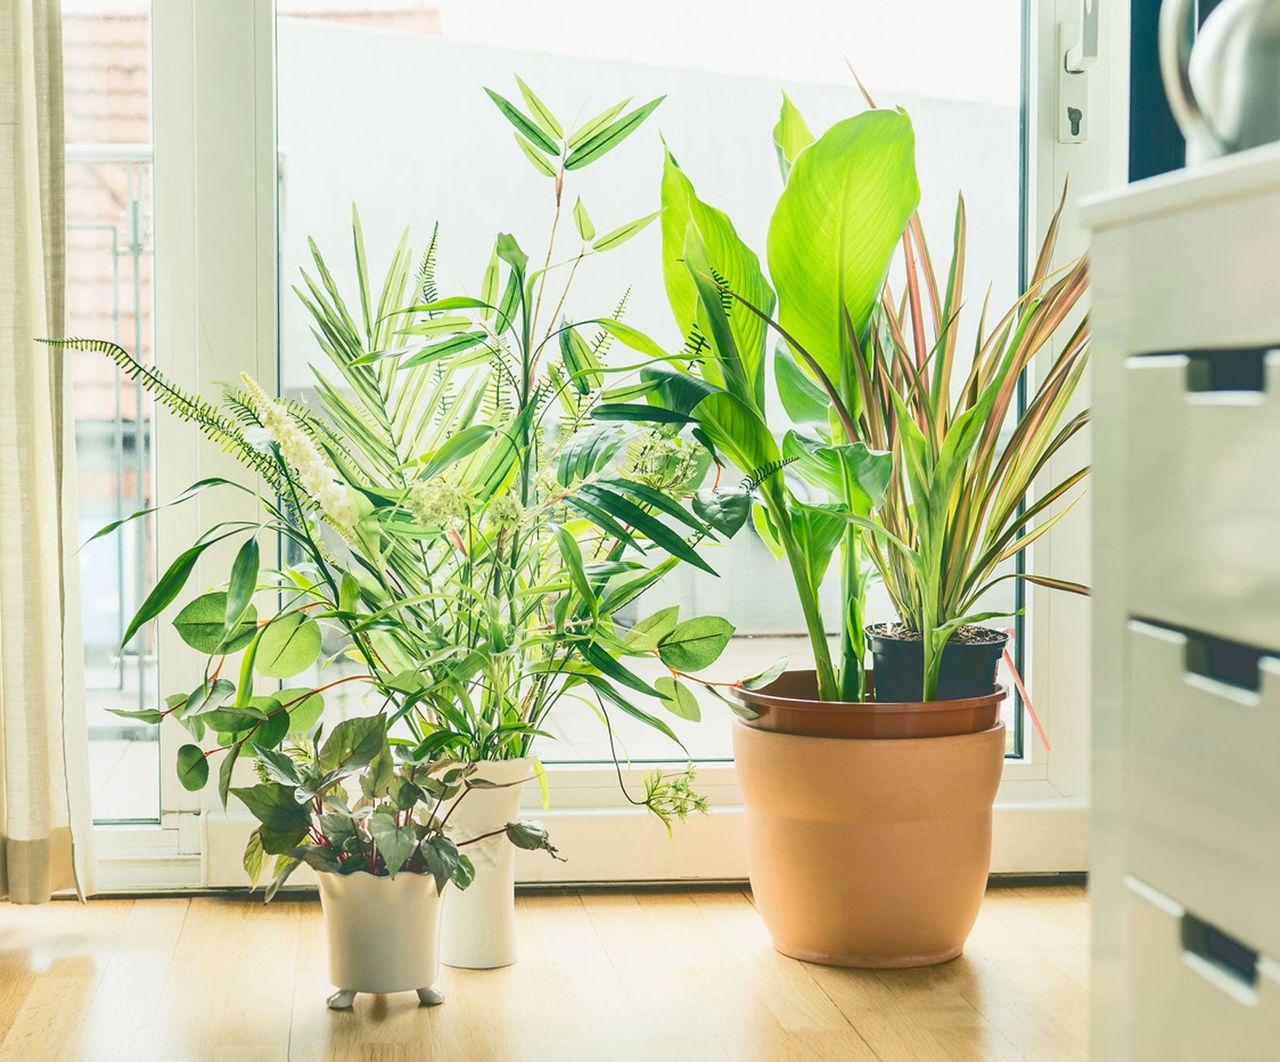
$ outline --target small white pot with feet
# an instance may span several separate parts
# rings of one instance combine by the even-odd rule
[[[444,909],[441,951],[442,961],[448,966],[471,969],[489,969],[513,964],[517,959],[514,898],[515,848],[500,831],[516,818],[523,784],[534,776],[532,758],[480,762],[472,779],[490,783],[495,788],[473,788],[463,796],[449,819],[449,832],[463,847],[475,867],[475,879],[464,892],[447,885]],[[466,840],[496,832],[496,836],[467,845]]]
[[[421,1005],[432,1006],[442,1003],[444,998],[436,988],[440,973],[439,942],[441,896],[433,875],[403,872],[394,877],[375,876],[363,871],[347,874],[316,872],[327,929],[331,981],[338,991],[328,998],[328,1007],[339,1011],[352,1008],[356,994],[416,991]]]

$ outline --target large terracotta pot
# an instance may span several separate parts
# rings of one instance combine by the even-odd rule
[[[338,990],[327,1002],[332,1009],[349,1010],[357,993],[384,993],[415,990],[423,1005],[436,1005],[444,998],[434,987],[439,977],[439,927],[441,897],[432,875],[402,872],[394,878],[373,875],[362,871],[349,874],[318,872],[317,876],[328,939],[330,979]]]
[[[960,954],[982,903],[990,865],[992,806],[1003,767],[1005,728],[1002,722],[982,732],[941,737],[874,740],[792,735],[737,724],[734,728],[734,750],[745,804],[748,866],[756,905],[780,953],[826,965],[879,968],[922,966],[946,961]]]
[[[488,969],[510,965],[517,961],[514,891],[515,849],[502,834],[464,848],[476,868],[474,880],[464,892],[451,885],[446,886],[441,947],[442,962],[455,968]],[[493,783],[496,788],[476,788],[465,794],[449,819],[450,834],[459,842],[498,830],[516,818],[523,783],[534,776],[532,758],[480,762],[475,777]]]

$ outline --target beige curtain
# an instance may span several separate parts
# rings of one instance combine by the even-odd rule
[[[33,342],[36,336],[62,335],[65,241],[60,0],[0,0],[0,894],[14,902],[36,903],[61,890],[90,891],[90,822],[87,793],[87,744],[83,705],[82,658],[74,562],[75,490],[72,420],[67,414],[62,358]]]

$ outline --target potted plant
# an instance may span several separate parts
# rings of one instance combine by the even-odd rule
[[[963,272],[964,215],[958,214],[955,255],[946,284],[938,285],[915,213],[918,197],[911,123],[903,112],[872,109],[840,122],[816,140],[787,99],[774,134],[785,181],[768,233],[768,278],[725,214],[703,202],[670,154],[663,179],[664,268],[668,297],[686,341],[686,363],[644,370],[656,384],[650,400],[693,420],[714,455],[745,473],[740,490],[721,492],[721,505],[750,510],[756,532],[789,566],[807,625],[814,669],[784,672],[781,664],[729,688],[730,703],[745,720],[734,728],[735,754],[747,812],[749,866],[757,904],[779,950],[796,957],[846,966],[907,966],[943,961],[959,954],[982,899],[989,865],[991,808],[1003,764],[1004,738],[994,666],[961,697],[939,700],[937,680],[949,637],[986,617],[977,602],[998,578],[1021,577],[1070,590],[1082,587],[996,569],[1051,523],[1030,524],[1080,479],[1079,474],[1023,509],[1033,479],[1084,420],[1063,417],[1083,365],[1086,329],[1078,329],[1020,414],[1013,407],[1019,377],[1080,298],[1084,264],[1050,274],[1056,218],[1026,292],[994,329],[978,328],[977,354],[957,398],[952,392]],[[921,657],[912,687],[901,659],[881,652],[873,674],[865,670],[864,600],[871,563],[881,572]],[[838,557],[843,605],[834,655],[818,603],[818,588]],[[770,336],[782,342],[774,361],[778,398],[794,427],[782,433],[771,426],[763,373]],[[901,308],[885,285],[898,246],[907,269],[906,303]]]
[[[467,848],[493,841],[556,854],[541,823],[508,821],[487,834],[460,836],[450,822],[471,793],[488,789],[473,765],[461,765],[448,758],[396,761],[387,734],[387,716],[378,714],[343,720],[326,736],[319,727],[310,737],[287,741],[279,748],[258,748],[254,754],[261,779],[255,786],[231,789],[260,823],[245,852],[245,866],[255,886],[270,849],[285,849],[276,859],[283,871],[305,862],[316,871],[329,941],[330,978],[338,991],[327,1000],[331,1009],[350,1009],[357,994],[415,990],[422,1005],[438,1005],[444,998],[435,986],[439,975],[439,922],[442,894],[449,883],[464,891],[476,876]],[[279,871],[266,896],[270,901],[285,876]]]
[[[352,211],[356,288],[346,298],[318,248],[298,291],[329,369],[314,368],[316,404],[272,397],[249,378],[227,387],[221,406],[192,394],[111,342],[73,339],[57,345],[104,352],[176,416],[192,422],[260,480],[261,521],[225,520],[206,531],[163,574],[129,626],[125,640],[177,600],[203,552],[218,543],[242,539],[225,586],[197,596],[173,620],[182,638],[209,657],[200,685],[169,697],[163,709],[121,713],[154,722],[175,719],[193,734],[178,756],[179,778],[191,790],[205,786],[217,756],[220,794],[226,803],[236,760],[245,750],[259,756],[312,732],[332,688],[357,682],[382,709],[400,762],[415,770],[442,757],[466,765],[469,794],[449,825],[476,841],[472,887],[445,905],[442,951],[446,963],[482,968],[514,962],[513,861],[499,834],[516,813],[520,784],[540,770],[531,748],[557,704],[586,701],[609,727],[611,712],[622,712],[679,742],[660,712],[696,719],[697,703],[671,680],[648,683],[623,661],[649,655],[705,667],[718,656],[734,629],[715,616],[684,620],[668,608],[625,629],[614,618],[681,562],[712,571],[693,545],[716,537],[720,510],[704,512],[694,494],[710,463],[683,416],[656,425],[636,422],[637,372],[662,353],[650,338],[620,321],[626,298],[611,312],[568,317],[573,280],[587,260],[622,244],[657,216],[652,214],[598,235],[580,198],[571,210],[580,242],[571,260],[553,261],[567,177],[620,144],[659,103],[608,109],[568,135],[528,85],[519,84],[530,115],[491,91],[527,160],[548,180],[554,203],[553,236],[542,267],[533,269],[513,235],[500,234],[476,294],[441,297],[435,285],[436,233],[414,268],[406,237],[396,249],[381,288],[371,288],[360,221]],[[649,776],[640,803],[668,822],[705,806],[683,773]],[[288,840],[260,831],[263,852],[280,857],[279,880],[297,865]],[[269,693],[254,681],[295,679],[322,658],[329,675]],[[174,498],[174,504],[212,489],[255,492],[243,484],[208,478]],[[278,568],[261,566],[258,542],[278,537],[286,546]],[[604,357],[615,341],[635,352],[612,365]],[[272,608],[254,607],[257,592]]]

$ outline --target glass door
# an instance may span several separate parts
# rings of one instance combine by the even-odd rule
[[[705,198],[730,213],[748,243],[760,250],[780,184],[771,132],[785,91],[816,132],[865,105],[845,57],[881,105],[906,107],[916,126],[924,229],[937,253],[949,248],[956,195],[963,189],[968,215],[970,293],[991,280],[993,305],[1007,304],[1017,291],[1025,252],[1045,226],[1068,169],[1074,195],[1108,184],[1123,153],[1125,128],[1107,84],[1125,73],[1127,22],[1104,6],[1103,61],[1094,74],[1088,142],[1063,143],[1057,134],[1061,30],[1079,18],[1079,0],[988,0],[966,6],[930,0],[888,5],[870,0],[719,0],[694,5],[658,0],[639,9],[575,0],[237,0],[170,0],[154,7],[155,229],[120,227],[122,293],[131,298],[134,254],[141,264],[144,337],[131,341],[127,297],[120,313],[125,338],[144,349],[149,246],[156,248],[158,358],[175,375],[208,393],[243,369],[291,398],[309,399],[317,354],[302,307],[291,292],[316,240],[342,286],[352,283],[351,205],[360,210],[371,272],[384,266],[406,226],[419,251],[440,222],[437,267],[441,289],[478,292],[495,232],[513,231],[534,257],[545,253],[553,213],[547,182],[521,156],[483,89],[518,98],[517,73],[566,121],[575,124],[617,100],[665,98],[651,120],[620,150],[577,180],[569,202],[580,196],[601,231],[656,209],[664,139]],[[619,796],[605,732],[591,712],[562,710],[545,748],[557,836],[585,855],[560,872],[580,880],[744,875],[728,710],[710,702],[699,725],[674,720],[716,811],[667,835]],[[1083,657],[1088,611],[1034,592],[1027,599],[1030,687],[1056,747],[1014,740],[997,817],[997,869],[1044,869],[1083,837],[1087,776]],[[784,655],[801,662],[805,644],[784,574],[758,539],[746,532],[709,558],[721,577],[685,574],[662,586],[645,606],[679,605],[683,615],[718,613],[734,622],[738,635],[715,669],[730,678]],[[654,225],[598,260],[577,294],[584,307],[612,307],[627,293],[626,320],[672,348],[680,346],[661,286],[658,229]],[[248,814],[170,789],[163,820],[178,827],[187,874],[213,885],[237,885]],[[104,511],[152,490],[128,446],[135,399],[122,387],[117,434],[114,390],[102,387],[96,429],[110,474],[96,501]],[[156,447],[144,403],[138,439],[155,462],[154,495],[162,501],[202,476],[229,470],[198,444]],[[647,764],[674,761],[679,751],[644,729],[618,730],[626,783],[636,786]],[[1088,562],[1083,515],[1036,544],[1068,578]],[[125,595],[137,592],[143,543],[126,544],[98,621],[117,624]],[[154,531],[161,562],[205,526],[198,503],[163,514]],[[100,649],[96,670],[115,698],[144,696],[139,662]],[[165,668],[187,668],[186,646],[158,633]],[[153,768],[170,780],[174,770],[163,729]],[[361,711],[362,693],[354,683],[328,703]],[[127,10],[147,12],[144,0],[112,0]],[[150,782],[148,814],[157,815],[156,783]],[[879,597],[872,618],[888,617],[887,599]],[[1065,843],[1044,824],[1064,822]],[[105,5],[67,0],[68,11]],[[226,574],[219,561],[204,585]]]
[[[109,709],[145,709],[156,704],[156,645],[153,625],[141,630],[124,646],[120,639],[155,578],[155,527],[152,519],[133,521],[111,536],[92,539],[102,526],[155,504],[154,425],[151,400],[99,353],[68,352],[78,464],[79,539],[85,543],[79,555],[93,815],[98,823],[158,824],[160,820],[160,748],[157,727],[112,715]],[[112,339],[148,362],[154,361],[150,21],[148,4],[134,0],[64,0],[63,33],[65,82],[68,334]]]

